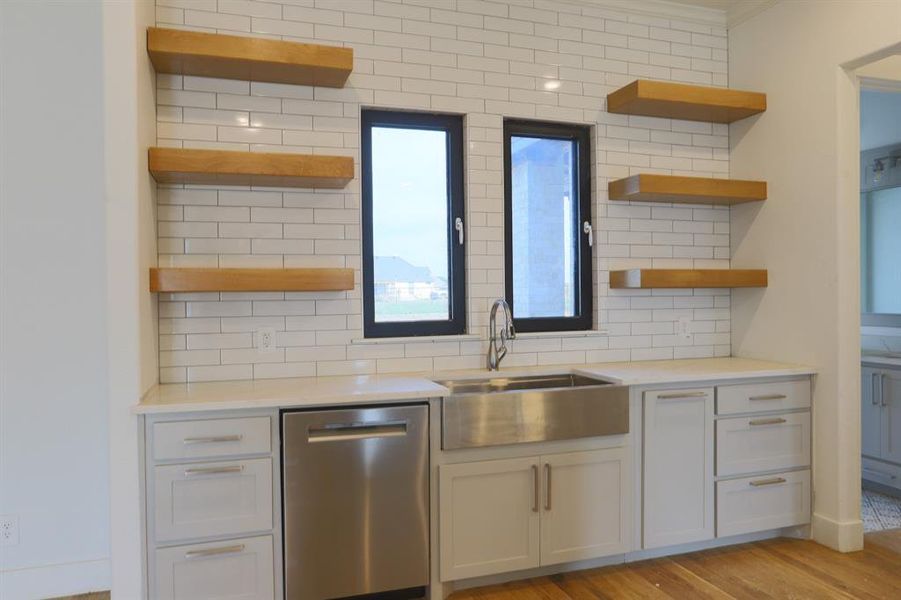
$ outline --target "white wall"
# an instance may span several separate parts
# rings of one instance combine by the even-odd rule
[[[101,2],[55,3],[12,0],[0,2],[0,115],[2,264],[0,300],[0,514],[19,516],[19,545],[0,548],[0,596],[5,600],[47,597],[106,588],[109,580],[109,492],[108,465],[106,274],[103,172],[103,82],[102,9]]]
[[[130,2],[107,2],[104,6],[103,24],[105,88],[105,128],[107,279],[109,365],[109,425],[111,508],[111,587],[114,598],[137,599],[143,594],[143,537],[139,469],[142,464],[136,418],[130,410],[158,377],[157,312],[155,297],[148,290],[148,267],[156,265],[156,187],[147,169],[147,148],[156,143],[154,73],[146,53],[146,28],[153,24],[155,8],[153,1],[134,0]]]
[[[770,199],[760,205],[733,208],[732,239],[733,267],[760,266],[769,268],[770,284],[766,292],[736,291],[733,296],[733,353],[740,356],[761,357],[810,364],[819,369],[814,394],[814,538],[843,551],[862,547],[862,530],[859,511],[859,392],[859,174],[858,93],[856,82],[841,66],[901,41],[901,3],[897,0],[846,2],[784,1],[730,30],[730,86],[768,93],[768,110],[761,116],[731,125],[732,177],[767,179]]]
[[[593,159],[596,325],[610,335],[519,337],[512,345],[504,367],[612,361],[724,356],[730,354],[729,290],[608,290],[608,270],[620,268],[723,268],[729,266],[729,208],[609,203],[606,192],[608,180],[641,172],[726,177],[729,169],[727,125],[609,114],[605,109],[606,94],[640,77],[722,86],[727,85],[727,44],[723,12],[684,9],[702,21],[627,12],[646,5],[609,2],[511,1],[402,2],[397,1],[233,2],[157,0],[157,23],[162,26],[353,47],[355,67],[346,87],[337,89],[162,75],[158,77],[158,135],[162,146],[350,155],[359,175],[360,109],[369,106],[465,114],[468,337],[363,343],[360,279],[360,176],[342,190],[253,190],[205,186],[161,186],[159,197],[160,265],[188,267],[354,267],[358,286],[348,293],[164,294],[160,296],[161,380],[169,382],[480,368],[484,363],[489,306],[504,295],[502,125],[505,116],[592,125],[596,141]],[[277,351],[262,353],[253,348],[253,330],[266,326],[277,330]],[[694,332],[688,339],[675,335],[675,322],[684,316]]]

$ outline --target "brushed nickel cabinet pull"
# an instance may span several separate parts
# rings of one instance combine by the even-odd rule
[[[757,419],[749,421],[749,425],[752,426],[770,425],[777,424],[785,423],[788,421],[783,418],[770,418],[766,419]]]
[[[189,551],[185,553],[185,559],[189,560],[199,558],[229,554],[242,553],[245,548],[245,544],[238,544],[236,545]]]
[[[752,401],[779,400],[788,398],[786,394],[769,394],[767,395],[752,396],[748,399]]]
[[[532,479],[533,487],[532,510],[534,512],[539,512],[540,496],[540,489],[538,473],[538,466],[534,464],[531,467]]]
[[[880,379],[880,395],[881,405],[884,407],[888,405],[887,396],[885,392],[885,383],[887,375],[883,373]]]
[[[878,373],[873,373],[871,377],[871,402],[873,406],[878,406],[880,402],[876,389],[876,384],[878,376]]]
[[[238,442],[244,439],[242,435],[237,434],[235,435],[207,436],[205,437],[191,437],[183,439],[183,444],[188,445],[210,443]]]
[[[704,397],[709,394],[706,392],[687,392],[683,393],[679,393],[663,394],[658,395],[658,399],[676,399],[689,398]]]
[[[544,467],[545,471],[545,482],[546,488],[545,505],[544,507],[546,511],[551,510],[552,478],[552,468],[549,463],[545,463]]]
[[[773,477],[773,478],[750,481],[749,485],[756,487],[785,483],[787,480],[781,477]]]
[[[244,467],[240,464],[235,466],[214,467],[194,468],[185,469],[184,476],[188,477],[204,475],[216,474],[239,473],[243,471]]]

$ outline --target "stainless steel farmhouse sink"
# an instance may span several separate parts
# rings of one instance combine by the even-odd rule
[[[446,450],[624,434],[629,432],[629,398],[628,387],[589,377],[571,374],[556,374],[434,381],[450,390],[451,395],[442,400],[442,448]]]

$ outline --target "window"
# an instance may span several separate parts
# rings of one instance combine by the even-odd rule
[[[515,327],[522,332],[580,330],[590,329],[592,323],[592,291],[590,233],[590,159],[588,128],[557,124],[517,121],[504,121],[505,201],[506,298],[512,309]]]
[[[462,118],[457,116],[365,110],[362,116],[363,274],[364,336],[375,337],[463,334],[465,330]]]

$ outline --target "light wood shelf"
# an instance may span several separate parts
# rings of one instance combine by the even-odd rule
[[[152,63],[157,72],[164,73],[302,85],[333,87],[343,87],[353,68],[353,50],[349,48],[291,42],[260,38],[217,34],[152,27],[147,29],[147,49]]]
[[[768,274],[766,270],[753,269],[631,269],[610,272],[610,288],[615,289],[683,288],[728,288],[751,287],[767,287],[768,281]]]
[[[354,274],[352,269],[342,268],[310,268],[278,269],[228,268],[224,269],[210,268],[150,268],[150,292],[201,292],[234,291],[260,292],[265,291],[339,291],[352,290],[354,286]]]
[[[640,174],[607,183],[609,200],[673,203],[683,204],[731,205],[764,200],[767,196],[767,183],[762,181],[738,180],[647,174]]]
[[[650,80],[636,80],[630,84],[607,95],[607,111],[611,113],[638,115],[720,123],[730,123],[766,111],[766,95],[761,93]]]
[[[353,157],[227,151],[213,150],[151,147],[148,154],[149,169],[155,180],[160,183],[240,185],[317,188],[344,188],[354,177]]]

